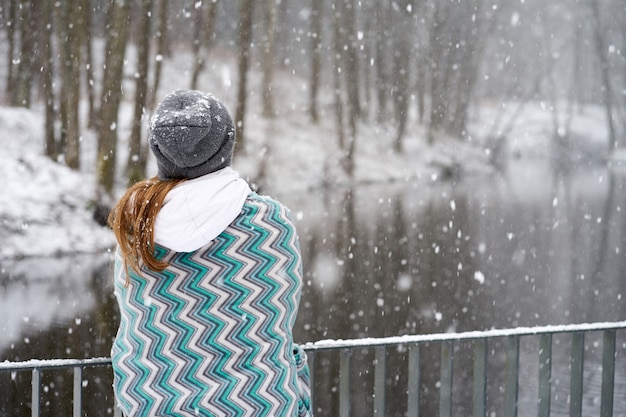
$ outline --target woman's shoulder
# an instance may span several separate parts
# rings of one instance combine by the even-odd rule
[[[268,195],[260,195],[255,192],[251,192],[248,196],[246,201],[244,205],[250,205],[262,207],[275,208],[284,209],[288,210],[286,206],[284,206],[281,202],[274,198]]]
[[[288,207],[287,207],[278,200],[270,196],[257,194],[256,192],[249,193],[249,195],[244,205],[244,210],[248,209],[256,212],[260,211],[270,216],[275,216],[291,221],[291,213]]]

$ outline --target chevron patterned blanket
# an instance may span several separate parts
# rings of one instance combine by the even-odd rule
[[[121,315],[119,330],[112,348],[115,393],[118,404],[126,416],[310,416],[309,371],[305,353],[293,342],[292,331],[299,305],[302,282],[302,267],[297,235],[288,210],[278,202],[268,197],[251,194],[244,205],[241,214],[226,230],[210,243],[194,252],[182,253],[158,247],[157,256],[169,262],[169,267],[161,273],[143,269],[140,276],[125,270],[118,252],[115,264],[115,292]],[[130,284],[125,287],[126,273],[130,273]]]

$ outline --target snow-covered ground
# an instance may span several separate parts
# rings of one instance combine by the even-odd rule
[[[233,167],[265,192],[277,195],[288,193],[306,192],[328,186],[344,186],[353,183],[417,181],[429,184],[442,180],[442,172],[452,170],[463,175],[483,175],[492,172],[481,136],[490,130],[499,104],[481,105],[470,120],[470,127],[476,136],[466,143],[450,138],[440,138],[432,147],[426,143],[426,128],[415,121],[410,121],[404,141],[405,151],[401,154],[394,153],[392,148],[395,132],[392,124],[386,125],[364,122],[359,125],[354,178],[349,180],[342,168],[331,99],[326,94],[321,96],[321,121],[316,125],[311,123],[306,112],[308,96],[306,80],[289,73],[275,73],[275,101],[278,115],[274,118],[268,119],[261,116],[260,89],[260,75],[252,71],[250,83],[250,98],[246,122],[246,152],[234,158]],[[74,253],[93,253],[113,246],[114,240],[112,233],[92,220],[92,203],[95,193],[94,169],[96,136],[92,130],[83,129],[81,171],[73,171],[44,156],[43,113],[40,108],[29,109],[0,107],[0,135],[4,138],[0,161],[0,176],[2,183],[0,201],[0,258],[43,256]],[[528,105],[508,137],[508,153],[529,157],[545,156],[550,150],[551,114],[544,104]],[[217,60],[201,79],[199,88],[212,92],[223,100],[233,113],[236,94],[236,71],[232,57],[224,56]],[[592,109],[575,118],[573,128],[579,137],[585,138],[592,149],[604,147],[603,114],[598,110]],[[159,97],[176,88],[187,88],[190,57],[182,54],[180,59],[165,62],[162,85]],[[117,161],[120,173],[127,157],[126,143],[133,114],[133,84],[127,80],[118,127],[120,142]],[[154,161],[149,159],[149,175],[156,173]],[[124,184],[120,178],[115,197],[123,192]],[[129,59],[127,72],[131,72],[133,59]]]
[[[92,176],[73,171],[43,156],[44,145],[43,136],[43,118],[39,112],[20,108],[10,108],[2,107],[0,111],[0,129],[3,140],[3,150],[0,156],[0,176],[2,183],[2,191],[0,195],[0,254],[2,258],[35,255],[51,256],[64,253],[97,251],[112,244],[111,232],[93,223],[90,207],[95,181]]]

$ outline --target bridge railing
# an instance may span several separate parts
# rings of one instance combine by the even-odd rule
[[[371,363],[373,374],[373,390],[370,394],[372,410],[371,414],[377,417],[385,415],[389,376],[387,369],[387,360],[391,349],[404,348],[408,357],[405,371],[406,385],[406,416],[416,417],[420,415],[423,386],[422,376],[423,360],[421,349],[425,346],[439,345],[438,366],[438,416],[443,417],[453,416],[453,375],[456,346],[470,341],[473,352],[471,376],[471,416],[484,417],[488,414],[487,399],[488,366],[490,347],[494,340],[505,341],[503,404],[505,417],[516,417],[518,413],[520,370],[520,339],[525,338],[537,339],[538,345],[538,354],[535,362],[538,382],[536,395],[537,415],[541,417],[550,417],[553,382],[552,367],[553,338],[556,334],[569,336],[570,350],[569,360],[570,376],[568,398],[570,417],[583,417],[583,398],[585,390],[585,338],[590,334],[600,335],[601,345],[601,380],[599,417],[612,417],[614,411],[616,364],[616,348],[617,332],[626,330],[626,322],[618,322],[555,326],[529,327],[495,330],[344,340],[324,340],[302,345],[308,355],[312,378],[312,386],[316,387],[315,379],[318,356],[325,352],[337,353],[339,357],[338,381],[338,414],[342,417],[353,415],[353,385],[352,358],[355,351],[374,350],[374,359]],[[73,370],[73,383],[72,408],[74,417],[83,416],[83,372],[90,367],[111,367],[111,358],[35,360],[20,362],[0,362],[0,372],[31,372],[31,417],[41,417],[41,373],[69,368]],[[317,404],[327,404],[328,393],[313,389],[312,400],[314,409],[322,410]],[[115,417],[122,415],[117,407],[113,407]],[[111,403],[102,407],[112,407]]]
[[[626,330],[626,322],[532,327],[522,327],[510,329],[402,336],[397,337],[318,341],[304,346],[315,369],[316,353],[325,350],[339,351],[339,404],[340,416],[350,416],[352,400],[351,377],[351,356],[356,349],[375,349],[372,416],[385,416],[388,377],[386,367],[389,347],[405,346],[408,350],[408,356],[406,394],[407,416],[416,417],[420,415],[421,384],[422,364],[421,346],[436,343],[440,344],[438,389],[439,393],[438,417],[450,417],[453,413],[453,366],[455,355],[455,345],[471,341],[473,348],[471,411],[473,417],[486,417],[487,411],[488,352],[491,341],[498,339],[505,341],[505,375],[503,403],[505,417],[514,417],[518,415],[518,399],[520,376],[520,338],[538,339],[538,356],[536,361],[538,384],[536,396],[537,416],[546,417],[551,416],[552,368],[552,355],[553,335],[570,334],[570,352],[569,417],[583,417],[585,342],[586,335],[600,333],[602,342],[601,373],[600,417],[612,417],[614,405],[616,358],[616,339],[618,330]],[[314,391],[314,401],[325,394]]]

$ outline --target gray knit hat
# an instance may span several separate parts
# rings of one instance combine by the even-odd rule
[[[231,117],[223,104],[212,95],[194,90],[176,90],[165,97],[158,106],[150,122],[150,132],[149,143],[157,161],[158,177],[163,180],[181,178],[196,178],[229,166],[231,162],[235,138],[235,130]]]

